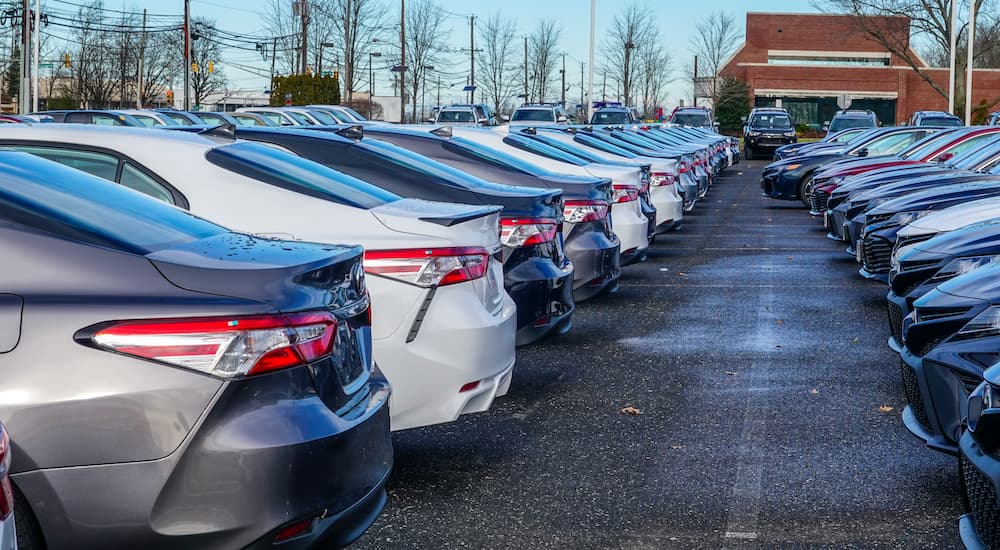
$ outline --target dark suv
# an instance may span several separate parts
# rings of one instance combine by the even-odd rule
[[[706,107],[677,107],[672,113],[669,122],[675,125],[704,128],[710,130],[714,130],[718,127],[714,120],[711,110]]]
[[[755,108],[750,114],[744,127],[744,158],[751,160],[762,151],[769,151],[773,157],[774,150],[781,146],[797,142],[797,136],[790,115],[782,108]]]
[[[917,126],[940,126],[957,127],[964,126],[962,119],[955,115],[944,111],[917,111],[911,117],[908,125]]]
[[[870,110],[841,110],[836,113],[831,121],[827,121],[822,129],[828,133],[836,133],[851,128],[875,128],[879,126],[878,120],[874,112]]]

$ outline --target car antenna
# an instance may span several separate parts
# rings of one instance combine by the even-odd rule
[[[223,123],[216,126],[199,131],[198,134],[203,136],[221,138],[235,141],[237,139],[236,132],[236,126],[230,123]]]
[[[361,141],[364,137],[364,133],[363,126],[359,125],[352,125],[336,131],[335,133],[343,137],[357,141]]]
[[[431,130],[431,133],[437,136],[445,138],[451,138],[453,135],[452,126],[443,126]]]

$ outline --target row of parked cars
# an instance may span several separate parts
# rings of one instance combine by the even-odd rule
[[[363,533],[383,509],[392,461],[391,431],[453,421],[461,415],[483,411],[509,390],[518,346],[570,331],[576,303],[616,291],[623,266],[643,260],[652,241],[677,228],[723,170],[740,159],[736,141],[703,129],[667,126],[476,128],[386,125],[363,121],[324,124],[339,111],[331,107],[246,109],[265,123],[210,118],[206,113],[75,111],[34,114],[25,124],[0,124],[0,243],[5,269],[0,272],[0,416],[9,430],[0,437],[0,546],[14,539],[24,548],[304,548],[346,545]],[[164,123],[137,124],[146,115]]]
[[[846,245],[846,250],[860,265],[860,276],[887,285],[888,345],[900,355],[899,370],[907,405],[902,413],[903,425],[932,449],[958,456],[958,470],[966,514],[960,519],[960,534],[967,548],[1000,548],[1000,355],[1000,157],[1000,127],[907,126],[854,131],[830,136],[825,142],[778,149],[777,160],[766,167],[761,181],[762,191],[768,197],[803,201],[815,216],[822,217],[829,238]]]

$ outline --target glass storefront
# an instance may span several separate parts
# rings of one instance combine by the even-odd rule
[[[826,121],[830,121],[836,112],[841,109],[837,106],[837,97],[781,97],[755,97],[754,107],[776,107],[780,98],[782,108],[786,109],[797,126],[806,125],[815,130],[820,130]],[[871,99],[855,98],[852,102],[849,109],[866,110],[872,110],[882,125],[888,126],[895,124],[896,116],[896,99]]]

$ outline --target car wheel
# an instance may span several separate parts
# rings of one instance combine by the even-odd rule
[[[811,198],[813,187],[813,173],[811,172],[803,176],[799,188],[799,199],[807,208],[811,208]]]
[[[753,160],[753,153],[751,147],[747,146],[746,146],[744,150],[744,158],[747,160]]]
[[[46,547],[40,527],[24,496],[14,486],[14,505],[15,527],[18,550],[44,550]]]

